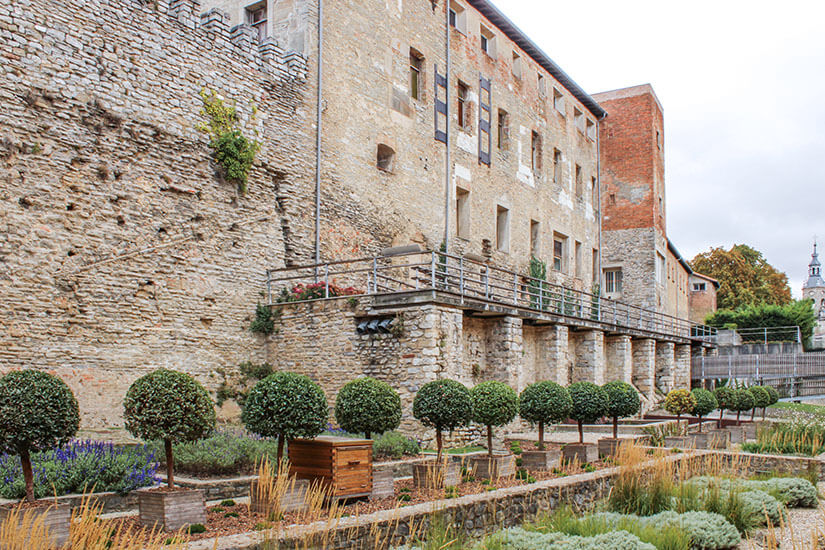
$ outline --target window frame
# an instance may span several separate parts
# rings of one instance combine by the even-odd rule
[[[604,292],[607,294],[621,294],[623,290],[623,271],[621,267],[612,267],[603,269],[604,283],[605,287]]]
[[[256,30],[259,43],[268,37],[268,5],[265,0],[261,2],[254,3],[244,8],[246,23]],[[255,14],[261,14],[263,15],[262,19],[254,20]]]
[[[409,59],[410,81],[410,97],[415,100],[419,101],[422,100],[424,87],[423,82],[424,56],[416,49],[410,46]]]
[[[462,81],[458,79],[456,96],[457,104],[458,127],[463,130],[470,130],[469,102],[469,86]]]

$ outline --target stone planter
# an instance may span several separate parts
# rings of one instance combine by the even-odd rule
[[[613,457],[617,456],[620,444],[623,440],[620,438],[602,438],[598,440],[598,452],[600,457]]]
[[[715,429],[708,432],[707,447],[709,449],[728,449],[730,445],[731,434],[728,430],[722,429]]]
[[[730,442],[733,444],[741,444],[744,440],[744,431],[742,426],[731,426],[724,429],[729,432],[730,436]]]
[[[547,449],[543,450],[537,450],[523,451],[521,455],[522,461],[522,467],[530,471],[539,470],[551,470],[559,465],[561,453],[560,449]]]
[[[590,463],[598,461],[598,445],[587,443],[582,444],[578,443],[567,443],[562,448],[562,456],[564,460],[570,462],[577,461],[580,463]]]
[[[754,440],[756,439],[757,433],[758,424],[754,422],[749,422],[742,425],[743,432],[743,436],[745,441]]]
[[[187,489],[161,490],[138,490],[139,518],[141,525],[151,528],[157,527],[167,531],[175,531],[193,524],[202,524],[206,522],[205,502],[203,492],[199,490]]]
[[[394,496],[394,476],[392,470],[379,470],[373,469],[373,487],[372,492],[369,498],[372,500],[380,499]]]
[[[495,454],[491,457],[488,455],[476,455],[471,457],[469,463],[469,469],[477,479],[491,479],[508,478],[514,476],[516,472],[515,459],[514,455],[509,454]]]
[[[435,489],[458,485],[460,482],[460,471],[459,464],[448,458],[440,464],[434,460],[421,464],[415,464],[413,467],[413,478],[414,486]]]
[[[24,517],[27,513],[31,515],[33,522],[43,516],[43,525],[47,532],[49,538],[55,548],[61,548],[66,545],[69,539],[69,529],[71,518],[71,506],[67,504],[58,504],[32,508],[27,508],[20,511],[18,517],[18,525],[22,524]],[[0,506],[0,524],[4,523],[11,514],[15,513],[16,505]]]
[[[670,436],[665,438],[665,447],[671,448],[675,448],[686,449],[693,448],[695,443],[693,436]]]
[[[689,436],[693,438],[693,444],[694,448],[699,449],[707,449],[710,441],[711,434],[705,431],[706,432],[691,434],[693,435]]]
[[[268,497],[259,490],[258,480],[253,480],[250,485],[250,510],[254,513],[270,514],[276,512],[275,508],[280,508],[280,513],[284,513],[296,511],[305,507],[306,501],[306,495],[310,484],[309,480],[292,478],[288,483],[288,486],[275,492],[281,492],[279,506],[269,500],[275,497]],[[278,518],[271,518],[274,520]]]

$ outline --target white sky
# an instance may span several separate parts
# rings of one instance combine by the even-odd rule
[[[825,1],[788,0],[780,2],[729,0],[678,2],[635,0],[494,0],[495,4],[587,92],[593,93],[649,82],[664,106],[668,235],[687,260],[712,246],[730,247],[734,243],[746,243],[761,251],[769,262],[788,275],[794,295],[799,298],[810,258],[813,234],[825,245]]]

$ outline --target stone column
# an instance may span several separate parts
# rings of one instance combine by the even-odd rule
[[[691,389],[691,344],[681,344],[675,346],[674,361],[674,388]]]
[[[573,359],[573,369],[571,382],[588,381],[600,385],[605,384],[605,362],[604,339],[604,332],[600,330],[588,330],[580,333],[576,344],[575,355]]]
[[[546,368],[539,372],[539,379],[554,381],[561,385],[565,386],[569,384],[569,376],[568,372],[569,358],[569,332],[567,326],[557,325],[549,326],[545,334],[544,343],[544,354],[546,362]]]
[[[523,354],[523,344],[522,319],[514,316],[506,316],[491,324],[488,358],[488,363],[493,374],[493,379],[506,383],[519,392],[523,389],[524,383],[521,376],[524,359]]]
[[[609,382],[618,380],[630,383],[632,379],[633,358],[632,353],[631,337],[626,335],[619,335],[615,336],[610,336],[605,338],[605,381]]]
[[[655,375],[655,387],[659,389],[662,393],[667,394],[670,390],[674,389],[674,363],[675,347],[673,342],[657,342],[656,347],[656,355],[655,362],[656,366]]]
[[[632,382],[636,387],[649,401],[653,400],[655,394],[654,389],[654,384],[656,349],[656,341],[653,339],[641,338],[633,338],[631,344],[633,361],[632,374]]]

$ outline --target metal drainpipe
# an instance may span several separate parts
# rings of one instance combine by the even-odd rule
[[[608,115],[605,113],[596,121],[597,163],[597,183],[598,189],[597,193],[599,225],[598,246],[598,271],[599,291],[600,301],[602,296],[603,286],[602,255],[602,238],[603,226],[602,222],[603,216],[603,211],[601,197],[601,169],[600,146],[600,126],[601,122]]]
[[[446,48],[446,62],[445,75],[446,81],[445,92],[446,114],[445,131],[446,135],[445,154],[445,194],[446,198],[445,209],[445,216],[444,239],[445,252],[449,254],[450,244],[450,218],[452,195],[451,175],[450,134],[450,108],[449,91],[451,84],[450,80],[451,50],[450,7],[449,2],[445,1],[445,26]]]
[[[316,158],[315,181],[315,263],[320,264],[320,226],[321,204],[321,152],[322,130],[322,89],[323,81],[322,74],[323,52],[323,0],[318,0],[318,36],[317,77],[317,107],[316,130]],[[315,274],[317,282],[317,267]]]

